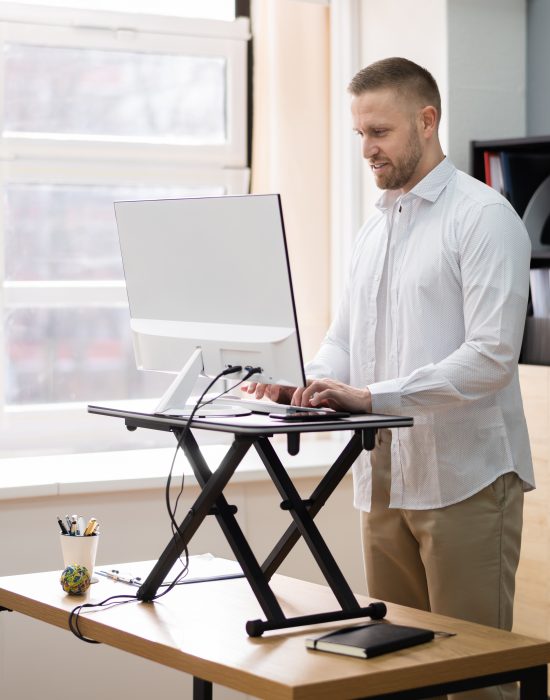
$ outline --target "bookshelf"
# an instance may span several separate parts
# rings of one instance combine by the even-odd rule
[[[533,153],[550,153],[550,135],[548,136],[543,136],[509,139],[485,140],[477,140],[471,141],[471,172],[473,176],[485,182],[484,155],[484,151],[494,151],[498,152],[503,150],[516,152]]]
[[[528,211],[524,204],[531,201],[537,189],[550,175],[550,135],[524,138],[471,141],[470,168],[472,175],[483,182],[487,182],[485,154],[489,153],[498,155],[507,154],[517,161],[512,166],[512,174],[516,181],[520,181],[524,189],[520,194],[521,205],[517,206],[512,192],[508,191],[510,188],[505,181],[502,192],[516,208],[521,217],[525,217]],[[539,236],[530,228],[526,220],[526,225],[532,238],[533,250],[531,262],[531,268],[550,268],[550,242],[543,237],[543,242],[539,241]],[[550,196],[543,198],[549,203],[545,214],[550,220]],[[550,223],[547,222],[543,232],[547,237],[550,232]],[[550,195],[550,186],[548,190]]]
[[[550,366],[550,135],[526,138],[471,141],[471,172],[474,177],[493,186],[507,197],[523,220],[530,235],[532,247],[531,260],[531,279],[530,296],[520,360],[520,364]]]

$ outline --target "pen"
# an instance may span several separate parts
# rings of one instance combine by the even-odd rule
[[[57,515],[57,520],[62,534],[65,535],[69,534],[68,533],[67,529],[61,518],[58,516]]]
[[[85,533],[86,526],[85,519],[81,516],[80,515],[77,519],[77,530],[76,534],[82,537]]]
[[[119,574],[118,571],[110,571],[98,570],[95,572],[105,577],[132,585],[141,585],[141,577],[126,577]]]
[[[76,536],[77,532],[77,522],[76,517],[78,516],[72,516],[70,527],[70,535]]]
[[[84,536],[89,536],[93,534],[98,525],[96,518],[91,517],[83,532]]]

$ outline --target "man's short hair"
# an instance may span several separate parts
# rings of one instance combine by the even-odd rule
[[[423,106],[432,106],[436,108],[439,120],[441,116],[441,99],[437,83],[429,71],[415,63],[407,59],[399,57],[392,57],[377,61],[362,69],[354,76],[348,87],[348,91],[354,96],[358,96],[368,91],[390,88],[407,97],[416,97]]]

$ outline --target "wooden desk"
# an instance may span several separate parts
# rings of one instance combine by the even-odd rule
[[[245,631],[245,620],[260,613],[260,608],[245,578],[180,586],[155,603],[136,602],[86,614],[81,620],[81,629],[85,635],[112,646],[195,676],[194,698],[204,700],[213,696],[211,683],[223,685],[253,696],[273,700],[345,700],[355,698],[383,698],[387,700],[411,700],[513,680],[522,681],[522,700],[546,700],[546,665],[550,660],[550,643],[470,623],[389,604],[387,620],[457,633],[456,637],[440,638],[430,643],[368,660],[363,660],[306,650],[304,637],[342,625],[338,623],[267,634],[260,638],[250,638]],[[0,605],[57,626],[67,629],[69,611],[78,603],[99,601],[111,595],[136,591],[129,586],[103,578],[84,597],[71,597],[64,594],[58,581],[59,571],[0,578]],[[335,599],[329,588],[277,575],[273,579],[273,585],[287,614],[304,614],[335,607]],[[362,603],[373,602],[363,597]]]

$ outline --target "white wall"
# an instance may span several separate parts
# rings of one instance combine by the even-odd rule
[[[528,38],[527,51],[527,132],[529,136],[550,134],[550,72],[548,68],[550,64],[550,2],[546,0],[528,0],[527,27],[527,34]]]
[[[0,697],[4,700],[53,699],[66,696],[68,688],[78,688],[78,700],[117,700],[130,697],[134,700],[146,700],[159,695],[185,700],[192,697],[191,680],[189,676],[103,645],[89,645],[78,640],[67,632],[15,613],[1,612],[0,617]],[[0,575],[52,570],[52,576],[58,576],[62,566],[55,515],[74,512],[95,514],[103,525],[97,565],[157,559],[169,539],[170,533],[161,489],[121,493],[0,501]],[[270,481],[230,485],[225,492],[228,501],[239,508],[238,519],[260,561],[265,557],[289,523],[289,515],[279,508],[279,497]],[[351,478],[347,476],[315,520],[353,589],[361,594],[365,592],[357,513],[352,506]],[[215,520],[209,517],[192,542],[191,553],[210,552],[219,556],[233,557]],[[281,573],[321,583],[323,579],[306,547],[300,542],[281,569]],[[215,700],[244,700],[245,695],[217,687],[214,693]],[[296,482],[302,494],[309,495],[317,481],[304,477]],[[195,487],[185,491],[183,510],[197,492]]]
[[[448,151],[456,166],[469,172],[470,164],[469,140],[524,137],[526,130],[526,0],[447,0],[448,77],[447,92],[445,98],[448,114],[447,130]]]
[[[372,0],[363,0],[361,6],[361,65],[366,66],[374,61],[393,56],[399,56],[415,61],[430,71],[438,83],[444,104],[447,84],[447,63],[446,0],[386,0],[382,3]],[[381,194],[374,183],[370,169],[363,165],[364,191],[363,216],[364,220],[372,213],[374,203]],[[446,145],[446,125],[447,115],[444,105],[441,132],[442,142]]]
[[[386,0],[382,3],[372,0],[362,0],[360,8],[362,33],[361,42],[361,62],[363,66],[385,57],[402,56],[418,63],[430,71],[438,83],[442,98],[442,119],[440,134],[443,147],[458,168],[469,172],[470,140],[486,138],[517,137],[525,135],[526,36],[526,0]],[[379,193],[367,171],[364,178],[364,218],[368,216]]]

